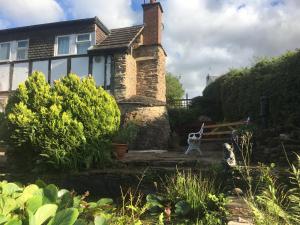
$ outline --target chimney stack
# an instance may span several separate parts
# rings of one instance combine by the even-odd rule
[[[162,16],[163,10],[161,5],[160,2],[156,2],[156,0],[150,0],[150,3],[147,3],[142,5],[144,14],[144,24],[145,28],[144,29],[144,45],[150,45],[161,44],[162,34]]]

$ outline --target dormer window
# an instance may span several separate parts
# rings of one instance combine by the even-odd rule
[[[57,55],[65,55],[70,54],[70,36],[61,36],[57,37]]]
[[[20,60],[24,60],[28,58],[28,40],[24,40],[20,41],[17,41],[17,58],[15,59]]]
[[[86,54],[88,49],[91,45],[91,34],[79,34],[78,36],[77,34],[76,40],[76,44],[77,54]]]
[[[8,41],[8,43],[0,43],[0,61],[9,60],[10,56],[10,51],[11,45]]]

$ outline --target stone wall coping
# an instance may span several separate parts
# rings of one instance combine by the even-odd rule
[[[163,102],[159,104],[151,104],[143,102],[133,102],[119,101],[118,104],[123,105],[132,105],[146,107],[165,107],[166,105],[166,103],[163,103]]]

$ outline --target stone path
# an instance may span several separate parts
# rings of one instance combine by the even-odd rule
[[[181,168],[188,167],[193,168],[197,166],[197,168],[207,168],[212,165],[217,164],[221,162],[223,156],[222,147],[218,145],[204,145],[202,149],[203,149],[203,155],[200,156],[197,152],[193,152],[192,154],[188,155],[183,154],[185,149],[183,149],[180,151],[151,150],[139,151],[129,151],[129,152],[121,162],[129,167],[148,167],[155,168],[176,169],[177,166]]]
[[[231,197],[229,197],[230,202],[227,207],[228,210],[230,214],[229,219],[230,223],[229,221],[228,225],[253,225],[250,212],[249,213],[249,209],[246,204],[242,198],[243,197],[233,196]]]

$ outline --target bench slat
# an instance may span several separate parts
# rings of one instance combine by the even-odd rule
[[[202,142],[217,141],[229,141],[232,139],[228,138],[205,138],[201,139],[202,141]]]
[[[232,134],[232,131],[224,131],[220,132],[213,132],[203,133],[203,136],[207,136],[220,135]]]
[[[206,125],[205,124],[204,129],[209,128],[216,128],[220,127],[235,126],[242,125],[246,125],[246,121],[241,121],[243,122],[238,122],[230,123],[222,124]]]

